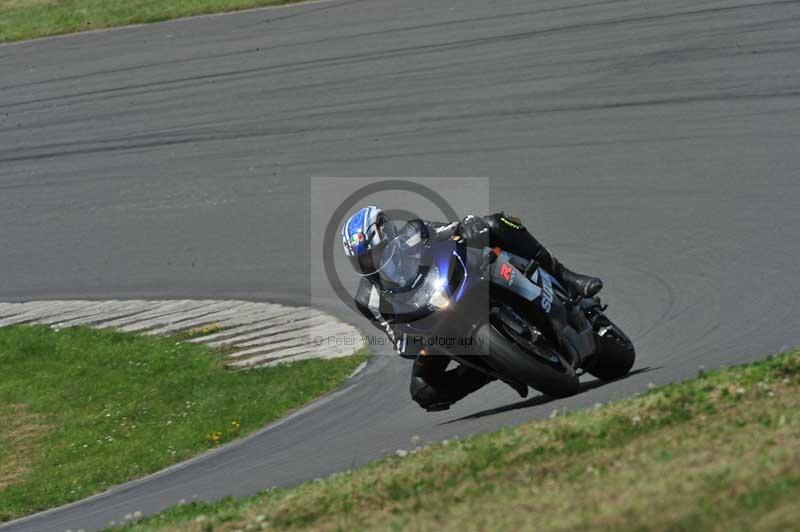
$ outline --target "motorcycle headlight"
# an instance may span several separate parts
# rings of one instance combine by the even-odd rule
[[[432,265],[426,275],[419,287],[415,290],[409,302],[415,308],[432,308],[436,310],[441,310],[449,307],[449,297],[447,293],[447,282],[445,278],[440,276],[440,271],[436,265]]]
[[[439,310],[449,307],[449,298],[446,292],[446,280],[440,276],[438,268],[434,267],[430,273],[429,271],[429,276],[436,274],[435,277],[432,281],[432,291],[429,300],[430,305]]]

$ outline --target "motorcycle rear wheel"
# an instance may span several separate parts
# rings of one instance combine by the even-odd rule
[[[562,357],[552,348],[542,345],[532,346],[524,350],[504,335],[492,323],[485,323],[474,334],[479,349],[489,365],[500,374],[521,382],[551,397],[566,397],[576,394],[580,389],[579,380],[573,368],[564,362]],[[560,360],[560,363],[545,362],[550,360]],[[537,351],[533,353],[525,352],[529,349]]]

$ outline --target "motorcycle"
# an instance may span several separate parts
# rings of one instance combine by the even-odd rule
[[[516,389],[529,386],[549,396],[562,397],[575,394],[580,390],[579,377],[584,371],[602,380],[621,378],[629,372],[635,361],[635,348],[624,332],[605,315],[606,307],[598,297],[587,298],[570,292],[536,262],[498,248],[467,246],[465,241],[452,234],[453,225],[430,230],[431,234],[419,235],[420,229],[409,224],[398,230],[384,252],[382,275],[401,278],[404,271],[414,276],[411,285],[390,295],[396,311],[396,325],[401,326],[406,338],[407,352],[435,348],[436,354],[443,354],[460,363],[505,382]]]

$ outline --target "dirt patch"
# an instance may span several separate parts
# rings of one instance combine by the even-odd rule
[[[18,481],[32,466],[37,453],[39,440],[50,428],[42,422],[41,416],[29,412],[26,405],[14,405],[0,404],[0,491]]]

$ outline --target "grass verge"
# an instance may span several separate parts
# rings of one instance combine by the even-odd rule
[[[148,23],[196,15],[225,12],[257,7],[275,6],[296,3],[303,0],[169,0],[165,1],[151,0],[0,0],[0,42],[9,42],[46,36],[141,23]]]
[[[290,489],[271,490],[251,499],[182,506],[131,526],[135,531],[321,530],[426,530],[436,531],[523,530],[795,530],[800,517],[800,359],[799,350],[755,364],[703,375],[685,383],[667,386],[621,402],[508,429],[492,434],[418,449],[404,457],[390,457],[361,469]]]
[[[365,353],[333,360],[311,360],[247,371],[234,371],[224,368],[221,356],[205,346],[176,342],[175,338],[144,336],[74,327],[57,332],[45,326],[17,326],[0,329],[0,522],[76,500],[114,485],[155,471],[254,430],[339,385],[366,357]]]

